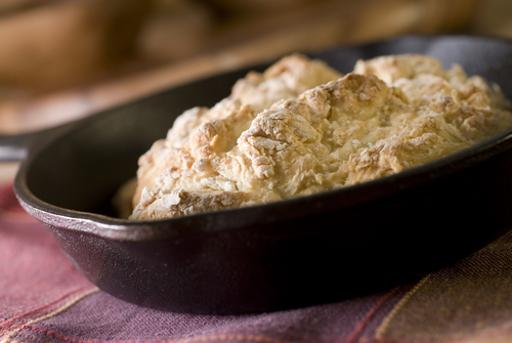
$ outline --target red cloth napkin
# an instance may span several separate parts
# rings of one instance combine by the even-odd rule
[[[179,342],[249,342],[272,343],[312,342],[463,342],[512,341],[512,237],[508,235],[469,258],[450,268],[428,275],[417,284],[395,288],[381,294],[351,299],[338,303],[257,315],[233,316],[194,315],[158,311],[133,305],[117,299],[99,290],[86,280],[62,252],[48,230],[20,210],[9,186],[3,186],[0,191],[0,342]]]

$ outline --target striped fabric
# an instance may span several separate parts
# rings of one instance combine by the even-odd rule
[[[512,342],[512,235],[507,235],[470,257],[453,266],[426,276],[415,284],[401,286],[382,293],[351,299],[338,303],[264,314],[240,316],[221,316],[193,315],[165,312],[139,307],[119,300],[101,291],[84,279],[63,254],[45,227],[32,219],[19,208],[9,186],[3,186],[0,191],[0,342],[114,342],[118,343],[139,342],[172,342],[176,343],[239,342],[268,343],[317,342]]]

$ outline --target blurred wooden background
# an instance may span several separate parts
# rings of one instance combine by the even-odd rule
[[[305,51],[350,42],[366,41],[406,33],[434,33],[457,32],[512,36],[512,1],[508,0],[316,0],[108,0],[1,0],[0,5],[0,110],[0,133],[9,134],[55,125],[187,80],[271,58],[293,51]],[[4,179],[10,175],[15,166],[8,168],[4,165],[2,174]]]

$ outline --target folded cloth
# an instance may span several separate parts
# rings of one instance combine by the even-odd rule
[[[234,316],[197,315],[157,311],[124,302],[99,290],[85,279],[61,251],[48,230],[23,212],[17,204],[10,186],[0,187],[0,342],[171,342],[175,343],[238,342],[277,343],[310,342],[463,342],[512,341],[512,235],[507,235],[470,257],[449,268],[428,275],[416,284],[397,287],[381,293],[350,299],[337,303],[263,314]]]

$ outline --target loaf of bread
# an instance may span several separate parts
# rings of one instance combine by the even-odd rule
[[[139,161],[137,187],[133,200],[134,209],[130,218],[138,220],[159,219],[275,201],[311,194],[387,176],[450,154],[512,127],[512,116],[508,103],[497,86],[488,84],[478,76],[468,77],[457,64],[446,71],[439,61],[428,56],[414,55],[385,56],[357,63],[353,72],[343,76],[319,61],[310,60],[303,56],[293,55],[278,62],[263,73],[251,73],[236,83],[230,96],[211,108],[192,108],[178,118],[165,139],[157,141]]]

